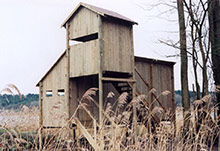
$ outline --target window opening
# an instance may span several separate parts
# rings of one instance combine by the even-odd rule
[[[46,90],[46,97],[52,97],[53,94],[52,90]]]
[[[79,41],[80,42],[84,42],[93,40],[98,39],[98,33],[95,33],[81,37],[73,39],[71,40]]]
[[[59,95],[57,96],[65,96],[65,90],[63,89],[59,89],[57,94]]]

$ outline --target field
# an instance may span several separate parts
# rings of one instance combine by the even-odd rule
[[[176,132],[173,124],[170,123],[168,118],[165,117],[168,121],[160,121],[160,124],[154,125],[153,119],[151,115],[155,114],[155,112],[161,112],[160,108],[156,107],[150,112],[148,114],[144,111],[145,107],[137,107],[138,112],[142,111],[146,116],[143,121],[139,122],[135,133],[133,125],[130,121],[132,112],[131,107],[131,103],[135,103],[138,105],[141,101],[142,96],[132,100],[129,104],[126,100],[125,93],[124,96],[120,96],[118,99],[118,105],[116,105],[116,112],[111,110],[112,106],[108,105],[103,113],[106,117],[101,126],[96,125],[100,128],[88,133],[90,135],[95,134],[90,140],[95,140],[95,144],[91,141],[93,148],[95,146],[97,150],[128,150],[126,151],[135,150],[140,151],[144,150],[149,151],[172,151],[181,150],[179,151],[215,150],[217,137],[219,134],[218,128],[215,122],[211,117],[213,110],[209,105],[201,109],[207,113],[206,116],[201,116],[202,121],[197,130],[195,118],[197,117],[198,108],[192,109],[192,115],[189,117],[191,121],[188,126],[188,130],[184,132],[183,125],[182,107],[176,107]],[[39,150],[38,122],[39,118],[38,119],[39,112],[38,108],[29,108],[25,105],[20,111],[16,112],[12,110],[2,110],[0,113],[0,121],[1,125],[0,130],[0,150],[5,148],[24,150]],[[66,125],[52,133],[51,134],[47,133],[42,141],[42,150],[74,150],[77,148],[81,150],[91,149],[91,145],[89,145],[84,136],[78,131],[76,131],[77,141],[73,140],[72,137],[68,137],[67,133],[70,128],[68,123],[77,120],[74,116],[66,121]],[[76,110],[82,109],[87,110],[84,102],[82,101],[88,97],[92,102],[91,94],[93,93],[87,92],[81,102]],[[206,101],[210,100],[206,96]]]
[[[30,109],[26,106],[23,106],[22,110],[18,111],[10,110],[4,110],[0,111],[0,120],[1,126],[8,128],[16,129],[22,132],[30,132],[37,131],[38,127],[39,115],[39,109],[35,107]]]
[[[0,120],[1,126],[9,128],[15,128],[22,132],[31,132],[36,131],[38,130],[39,118],[39,110],[37,107],[31,108],[29,110],[29,108],[25,106],[23,110],[17,111],[17,112],[13,110],[1,110],[0,113]],[[182,108],[177,106],[176,113],[177,132],[180,131],[180,130],[183,125],[183,121]]]

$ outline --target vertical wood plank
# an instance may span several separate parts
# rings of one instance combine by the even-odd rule
[[[98,32],[98,21],[97,14],[91,11],[86,8],[80,8],[78,11],[72,18],[68,23],[70,24],[70,39],[73,39],[84,36]]]
[[[132,73],[132,56],[133,54],[131,41],[133,32],[132,34],[131,26],[123,25],[119,24],[116,22],[103,19],[103,25],[104,29],[103,36],[105,42],[104,43],[104,57],[103,62],[104,66],[103,70],[105,71],[109,71],[122,72]]]

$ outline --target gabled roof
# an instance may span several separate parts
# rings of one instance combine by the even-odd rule
[[[104,17],[111,17],[115,18],[128,22],[132,24],[138,24],[138,23],[132,20],[117,13],[109,10],[98,7],[84,3],[79,3],[78,5],[65,20],[62,24],[61,27],[65,27],[65,25],[69,20],[77,11],[79,8],[84,7]]]

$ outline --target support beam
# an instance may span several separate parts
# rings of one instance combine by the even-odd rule
[[[103,115],[102,117],[103,103],[103,88],[102,77],[99,73],[99,123],[100,127],[102,127]]]
[[[105,81],[110,81],[123,82],[129,82],[134,83],[137,81],[133,79],[119,78],[110,78],[102,77],[102,80]]]
[[[148,88],[150,88],[149,83],[148,84],[139,72],[137,68],[135,66],[135,70],[137,74],[145,84]],[[151,67],[150,69],[150,75],[153,75],[151,74],[152,72]]]
[[[154,88],[153,84],[154,86],[153,79],[153,65],[151,62],[150,67],[150,86],[147,88],[150,88],[150,90]],[[155,97],[156,100],[157,98],[157,96],[153,93],[149,94],[151,95],[151,106],[150,110],[153,110],[154,106],[153,100],[154,101],[153,97]],[[144,84],[145,83],[146,85],[146,82],[143,77]],[[163,106],[162,107],[163,109]]]
[[[70,72],[70,50],[69,39],[70,41],[69,34],[69,23],[66,23],[66,50],[65,57],[66,61],[65,72],[65,97],[66,107],[65,109],[67,113],[68,118],[70,118],[70,105],[69,107],[70,101],[70,91],[69,93],[70,86],[69,82]]]
[[[136,105],[134,102],[133,107],[133,130],[134,134],[135,146],[137,143],[137,114]],[[136,83],[133,83],[132,86],[132,97],[135,98],[136,96]],[[133,78],[135,78],[134,76]]]
[[[132,58],[132,75],[133,75],[132,77],[133,81],[132,85],[131,89],[132,87],[132,97],[135,98],[136,96],[136,87],[135,72],[135,62],[134,53],[133,34],[133,27],[131,27],[130,31],[131,29],[130,35],[131,33],[130,37],[131,35],[131,42]],[[133,129],[135,144],[134,143],[135,147],[138,141],[137,140],[137,116],[136,105],[134,102],[133,107]],[[128,83],[131,81],[127,81]]]
[[[136,72],[142,80],[147,87],[151,89],[154,87],[152,87],[153,83],[153,78],[152,69],[153,71],[152,67],[153,69],[152,64],[150,70],[150,74],[151,78],[150,76],[151,82],[151,88],[149,85],[138,71],[135,67],[135,70]],[[157,94],[152,93],[151,104],[153,101],[153,96],[154,98],[159,104],[165,112],[167,112],[166,108],[162,105],[162,103],[158,98],[156,95]]]
[[[99,34],[98,32],[99,44],[100,44],[99,47],[99,60],[98,58],[99,64],[99,72],[98,76],[99,92],[99,123],[100,127],[102,127],[102,123],[103,117],[102,118],[103,102],[103,88],[102,75],[103,63],[102,65],[103,61],[102,59],[103,57],[103,50],[104,52],[103,48],[104,50],[103,45],[104,45],[103,36],[103,32],[102,19],[100,15],[99,17],[99,32],[98,30]]]
[[[95,140],[93,138],[88,132],[86,129],[81,123],[78,119],[77,117],[76,119],[77,125],[82,133],[86,138],[90,144],[91,144],[95,151],[99,150],[97,149],[97,145]]]
[[[39,111],[40,109],[39,118],[39,150],[41,151],[42,149],[42,137],[43,123],[43,85],[41,81],[39,84]]]

